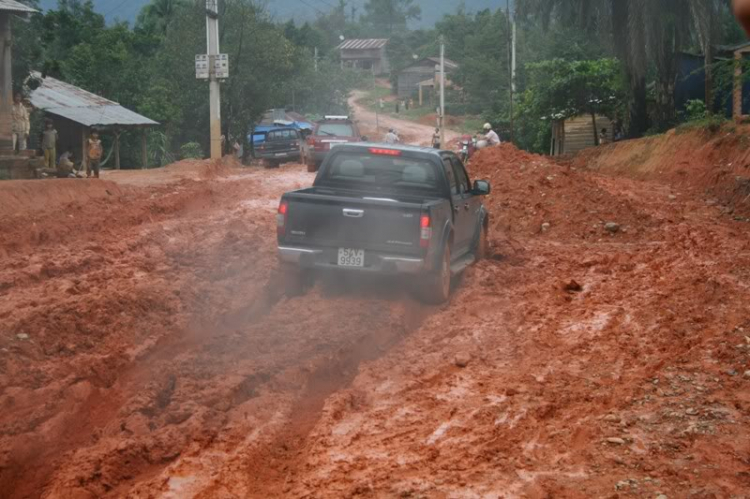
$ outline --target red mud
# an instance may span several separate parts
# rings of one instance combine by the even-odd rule
[[[75,202],[47,187],[49,197],[63,199],[54,211],[18,206],[11,221],[0,222],[0,493],[9,498],[188,497],[657,497],[745,497],[750,487],[750,372],[750,323],[747,316],[750,241],[745,224],[733,219],[695,188],[672,187],[672,178],[641,177],[622,167],[615,176],[603,158],[590,159],[602,173],[589,172],[581,161],[562,166],[507,146],[480,152],[468,166],[473,178],[489,178],[493,258],[474,266],[461,281],[449,306],[424,308],[390,282],[356,283],[321,281],[303,297],[284,297],[279,288],[274,256],[274,213],[279,194],[312,181],[299,165],[275,170],[239,170],[230,165],[203,176],[207,164],[183,165],[186,176],[167,171],[111,174],[120,192],[105,196],[74,194]],[[606,231],[607,222],[618,223],[619,231]]]

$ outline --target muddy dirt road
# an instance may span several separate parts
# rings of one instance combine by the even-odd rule
[[[8,182],[0,209],[0,494],[10,498],[459,497],[746,497],[750,486],[750,319],[750,242],[745,223],[731,219],[697,191],[591,173],[505,147],[482,152],[470,166],[472,177],[492,180],[492,258],[471,269],[457,284],[451,304],[433,309],[415,302],[396,282],[319,282],[305,296],[284,297],[276,279],[274,215],[279,194],[313,181],[299,164],[266,171],[200,162],[178,164],[159,172],[122,172],[97,181]]]
[[[354,111],[355,118],[362,133],[372,140],[377,142],[382,140],[390,127],[395,128],[404,143],[429,147],[434,133],[434,127],[428,126],[413,122],[395,119],[387,115],[380,115],[377,119],[374,112],[359,104],[359,100],[368,94],[362,91],[354,91],[349,100],[349,105]],[[446,141],[452,143],[460,137],[460,133],[450,130],[446,130]]]

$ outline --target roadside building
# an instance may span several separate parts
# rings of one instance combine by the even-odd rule
[[[113,139],[111,151],[106,154],[104,163],[110,164],[116,169],[120,169],[120,154],[121,136],[123,132],[134,132],[140,135],[140,148],[139,152],[141,167],[148,167],[147,134],[148,129],[160,124],[132,111],[115,102],[49,76],[45,78],[38,72],[32,72],[31,78],[35,79],[38,87],[30,93],[30,101],[34,108],[44,112],[47,118],[52,120],[59,134],[59,147],[72,150],[76,158],[85,158],[86,144],[92,129],[97,129],[101,133],[110,133]]]
[[[599,145],[600,136],[603,129],[607,129],[606,140],[609,143],[613,142],[613,125],[610,119],[604,116],[597,115],[594,121],[591,115],[581,115],[565,119],[554,120],[552,123],[552,137],[550,147],[550,155],[555,156],[570,154],[592,147]]]
[[[33,151],[25,151],[16,155],[13,147],[12,128],[13,82],[12,71],[12,49],[14,42],[12,36],[11,22],[14,15],[24,17],[37,11],[19,2],[12,0],[0,0],[0,179],[32,178],[36,167],[41,166],[41,162],[33,156]]]
[[[337,47],[340,53],[341,63],[343,67],[348,67],[368,71],[375,75],[382,75],[390,72],[390,66],[387,54],[388,39],[354,39],[350,40],[346,40]]]
[[[430,92],[439,89],[440,67],[440,58],[436,57],[428,57],[415,62],[402,70],[398,73],[397,91],[399,99],[410,98],[420,95],[420,103],[424,102],[426,97],[425,92]],[[445,59],[445,65],[446,79],[459,68],[458,64],[448,59]]]

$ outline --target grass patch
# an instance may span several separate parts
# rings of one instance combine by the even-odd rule
[[[712,134],[716,134],[729,123],[729,120],[720,115],[711,114],[699,119],[691,120],[680,125],[676,128],[675,133],[682,134],[694,131],[700,131]]]

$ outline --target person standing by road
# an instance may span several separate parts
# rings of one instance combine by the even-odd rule
[[[23,151],[27,149],[27,141],[30,131],[30,121],[28,111],[22,100],[21,94],[16,94],[14,97],[14,102],[12,108],[12,130],[13,148],[14,150]]]
[[[44,155],[45,164],[45,168],[52,169],[52,170],[56,169],[56,159],[57,161],[56,149],[58,137],[58,133],[54,126],[54,123],[48,119],[45,123],[45,129],[42,135],[42,147]]]
[[[100,169],[103,152],[102,142],[101,141],[97,130],[93,130],[91,136],[88,140],[87,155],[87,164],[86,175],[88,179],[93,171],[95,178],[99,178],[100,174]]]
[[[440,129],[439,127],[435,129],[435,132],[432,137],[432,147],[435,149],[440,149],[441,147],[441,138]]]
[[[386,135],[385,134],[384,142],[390,144],[396,144],[400,142],[400,139],[396,132],[392,127]]]

